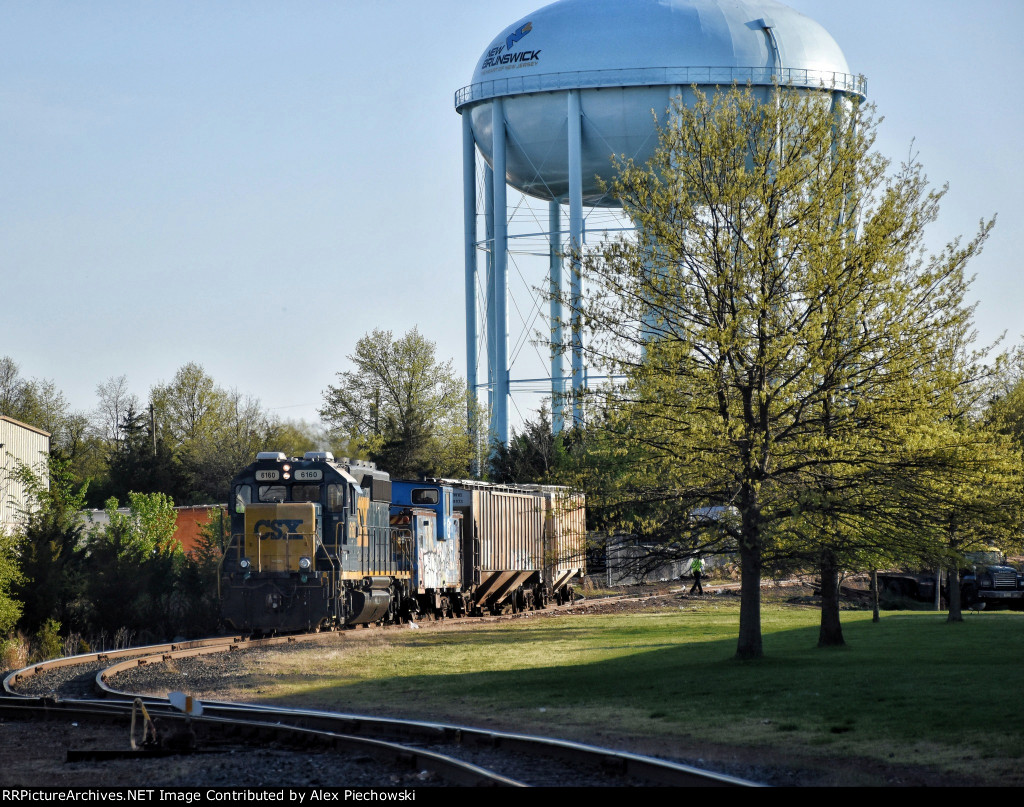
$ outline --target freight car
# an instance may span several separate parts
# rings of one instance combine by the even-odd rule
[[[328,452],[308,452],[301,460],[276,452],[263,452],[232,481],[229,508],[232,532],[219,577],[222,618],[234,629],[256,634],[315,630],[353,625],[545,607],[549,601],[564,602],[572,597],[571,580],[584,573],[584,499],[564,488],[549,486],[497,486],[460,480],[395,481],[371,463],[336,459]]]
[[[461,517],[453,512],[453,489],[449,486],[423,482],[393,481],[392,486],[391,524],[401,542],[412,547],[412,597],[415,602],[415,613],[436,616],[464,616],[471,607],[463,592],[461,560]]]
[[[562,487],[534,485],[497,485],[467,480],[435,480],[453,488],[455,510],[461,514],[465,537],[463,543],[463,581],[477,612],[497,613],[506,608],[516,611],[543,607],[552,600],[560,604],[572,598],[571,579],[584,576],[585,568],[585,510],[583,497]]]

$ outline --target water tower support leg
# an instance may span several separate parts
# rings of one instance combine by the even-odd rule
[[[478,427],[474,419],[477,399],[477,335],[476,280],[477,263],[476,257],[476,149],[469,111],[462,114],[463,146],[464,216],[465,310],[466,314],[467,404],[467,424],[470,434],[471,443],[474,447],[473,455],[475,464]]]
[[[568,94],[568,153],[570,236],[571,268],[571,320],[573,419],[575,425],[581,425],[583,420],[582,404],[583,380],[582,321],[580,310],[582,287],[580,271],[580,251],[582,247],[583,218],[582,207],[582,160],[581,153],[582,143],[580,95],[578,90],[570,90]]]
[[[494,285],[494,239],[493,174],[491,167],[485,164],[484,176],[485,222],[485,235],[487,247],[485,287],[486,291],[485,316],[484,324],[486,340],[487,372],[487,404],[492,420],[488,427],[493,428],[494,394],[495,389],[494,346],[496,341],[494,329],[495,320],[494,315],[495,306]]]
[[[494,293],[495,297],[494,320],[495,338],[493,359],[495,390],[492,419],[493,427],[493,437],[504,445],[508,445],[508,419],[509,371],[507,359],[507,257],[508,251],[507,222],[506,145],[505,122],[502,98],[496,98],[492,102],[494,193]]]
[[[562,350],[562,320],[563,316],[562,295],[561,216],[560,203],[555,199],[549,202],[550,306],[551,334],[551,413],[553,434],[559,434],[564,426],[564,358]]]

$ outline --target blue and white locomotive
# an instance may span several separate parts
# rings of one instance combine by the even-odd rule
[[[439,617],[465,615],[471,607],[466,598],[463,585],[461,516],[453,511],[453,490],[451,486],[430,482],[394,481],[392,485],[391,527],[413,546],[411,592],[416,602],[419,613]]]
[[[233,479],[228,508],[232,534],[220,568],[221,615],[233,629],[255,634],[316,630],[344,626],[544,607],[551,599],[561,603],[572,596],[570,580],[583,575],[585,527],[582,496],[553,486],[498,486],[460,480],[394,481],[371,463],[335,459],[329,452],[309,452],[302,458],[289,458],[278,452],[263,452]]]

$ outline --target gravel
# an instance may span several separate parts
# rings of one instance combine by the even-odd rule
[[[67,750],[128,750],[130,721],[126,718],[123,725],[97,725],[55,720],[44,722],[0,721],[0,785],[7,787],[277,787],[394,788],[443,786],[449,783],[426,772],[385,764],[367,757],[346,757],[340,754],[299,752],[263,747],[229,746],[212,753],[105,761],[66,762]]]

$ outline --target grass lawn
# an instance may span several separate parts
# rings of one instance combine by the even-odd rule
[[[680,607],[638,613],[530,618],[472,630],[443,626],[437,630],[405,630],[362,641],[329,640],[314,650],[271,651],[245,686],[261,700],[318,705],[341,711],[403,715],[581,739],[600,744],[643,741],[646,751],[676,758],[701,745],[743,748],[798,765],[824,767],[853,759],[882,768],[927,766],[965,783],[1024,785],[1024,613],[967,614],[964,624],[947,625],[944,612],[885,612],[877,625],[865,611],[843,612],[846,648],[817,650],[817,609],[787,605],[763,606],[764,659],[752,663],[734,661],[739,606],[731,600],[714,598]]]

